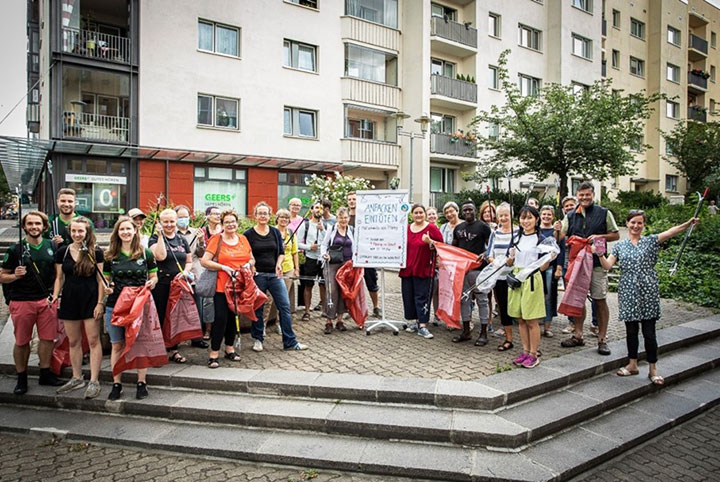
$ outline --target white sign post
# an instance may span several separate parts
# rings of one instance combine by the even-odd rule
[[[406,327],[405,321],[393,321],[385,319],[385,268],[405,268],[406,262],[408,216],[410,210],[407,190],[373,190],[356,192],[357,203],[356,207],[353,255],[353,266],[367,268],[380,268],[381,276],[381,307],[382,319],[367,323],[365,327],[366,335],[376,328],[385,326],[392,329],[395,336],[399,333],[399,326]]]

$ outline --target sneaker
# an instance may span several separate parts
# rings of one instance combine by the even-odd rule
[[[585,345],[584,340],[580,338],[576,338],[573,334],[573,336],[561,342],[561,346],[565,348],[571,348]]]
[[[522,367],[525,368],[533,368],[537,366],[540,362],[539,358],[530,354],[528,354],[524,361],[522,363]]]
[[[263,342],[258,340],[255,340],[252,350],[256,352],[262,352],[264,348],[263,347]]]
[[[332,323],[326,323],[325,325],[324,334],[328,335],[331,334],[332,334],[333,328],[333,327]]]
[[[435,316],[432,322],[433,326],[438,327],[440,324],[440,320],[436,317]]]
[[[342,321],[338,321],[340,322],[337,322],[335,328],[340,331],[342,332],[347,331],[347,329]]]
[[[84,378],[77,378],[73,377],[66,383],[57,389],[56,392],[57,394],[69,392],[76,389],[83,388],[85,384]]]
[[[308,349],[307,345],[297,342],[293,347],[289,348],[285,348],[284,350],[289,351],[303,351]]]
[[[512,363],[518,366],[521,366],[527,357],[530,356],[528,353],[522,352],[524,353],[522,353],[512,361]]]
[[[101,393],[101,388],[99,382],[94,381],[90,381],[87,386],[84,396],[85,399],[92,399],[97,397]]]
[[[373,316],[376,318],[382,318],[382,316],[379,308],[377,307],[376,306],[373,310]]]
[[[321,311],[322,309],[322,307],[320,303],[318,303],[313,309],[313,311]]]
[[[589,327],[589,331],[592,337],[598,337],[599,329],[597,326],[592,325]]]
[[[417,323],[413,323],[406,328],[405,331],[410,333],[414,333],[418,331],[418,325]]]
[[[422,327],[417,330],[417,334],[422,337],[426,339],[431,339],[434,337],[432,333],[430,333],[428,329],[426,327]]]
[[[149,394],[148,393],[147,386],[145,382],[138,382],[137,385],[136,393],[136,397],[139,401],[140,400],[147,398]]]
[[[121,383],[113,383],[112,389],[108,397],[108,400],[114,401],[119,400],[123,391]]]
[[[570,334],[574,333],[574,324],[569,324],[567,327],[562,330],[562,333],[565,334]]]
[[[551,330],[547,329],[546,329],[543,334],[545,337],[549,338],[553,338],[554,336],[553,332]]]
[[[282,329],[280,324],[278,323],[276,326],[276,332],[281,335],[282,333]]]
[[[598,346],[597,350],[600,355],[606,356],[611,355],[611,352],[608,346],[607,342],[598,342]]]

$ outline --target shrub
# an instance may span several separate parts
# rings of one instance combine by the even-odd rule
[[[650,191],[620,191],[617,196],[617,200],[623,205],[631,209],[651,209],[667,205],[667,199],[662,196],[661,194]]]

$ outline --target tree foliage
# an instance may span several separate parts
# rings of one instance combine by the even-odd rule
[[[689,185],[689,189],[701,191],[706,184],[718,185],[716,180],[720,175],[720,122],[701,122],[689,121],[685,123],[678,123],[670,133],[662,133],[668,149],[671,153],[664,158],[687,177]]]
[[[307,186],[311,189],[313,201],[322,201],[326,199],[332,201],[333,211],[342,206],[347,206],[347,194],[352,191],[375,189],[369,180],[362,178],[349,176],[345,176],[336,172],[334,178],[323,175],[319,176],[314,174],[306,181]]]
[[[476,174],[476,180],[488,179],[488,170],[499,168],[514,175],[532,174],[539,182],[551,175],[559,176],[561,195],[567,195],[567,180],[569,175],[577,175],[601,181],[614,176],[632,174],[637,161],[628,148],[633,146],[637,152],[651,147],[642,142],[645,124],[653,110],[651,105],[664,96],[658,93],[648,97],[644,92],[625,95],[623,91],[613,91],[609,80],[598,81],[579,94],[572,87],[551,83],[543,87],[537,95],[523,97],[515,81],[511,80],[506,67],[509,50],[505,50],[498,59],[498,76],[506,103],[501,106],[494,105],[489,110],[480,112],[473,121],[475,128],[489,124],[497,124],[501,130],[498,138],[478,135],[478,145],[485,161]]]

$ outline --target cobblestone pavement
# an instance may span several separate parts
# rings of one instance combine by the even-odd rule
[[[645,443],[575,479],[574,482],[595,482],[618,481],[649,482],[664,481],[707,481],[720,479],[720,417],[720,407],[715,407],[707,412]]]
[[[150,482],[193,481],[273,482],[277,481],[292,482],[308,481],[323,482],[331,481],[342,482],[409,482],[410,479],[374,476],[320,469],[308,469],[187,456],[181,456],[163,452],[141,451],[132,449],[83,443],[74,443],[48,437],[38,438],[0,432],[0,482],[20,481],[27,482],[93,481],[97,482],[114,481],[146,481]]]

